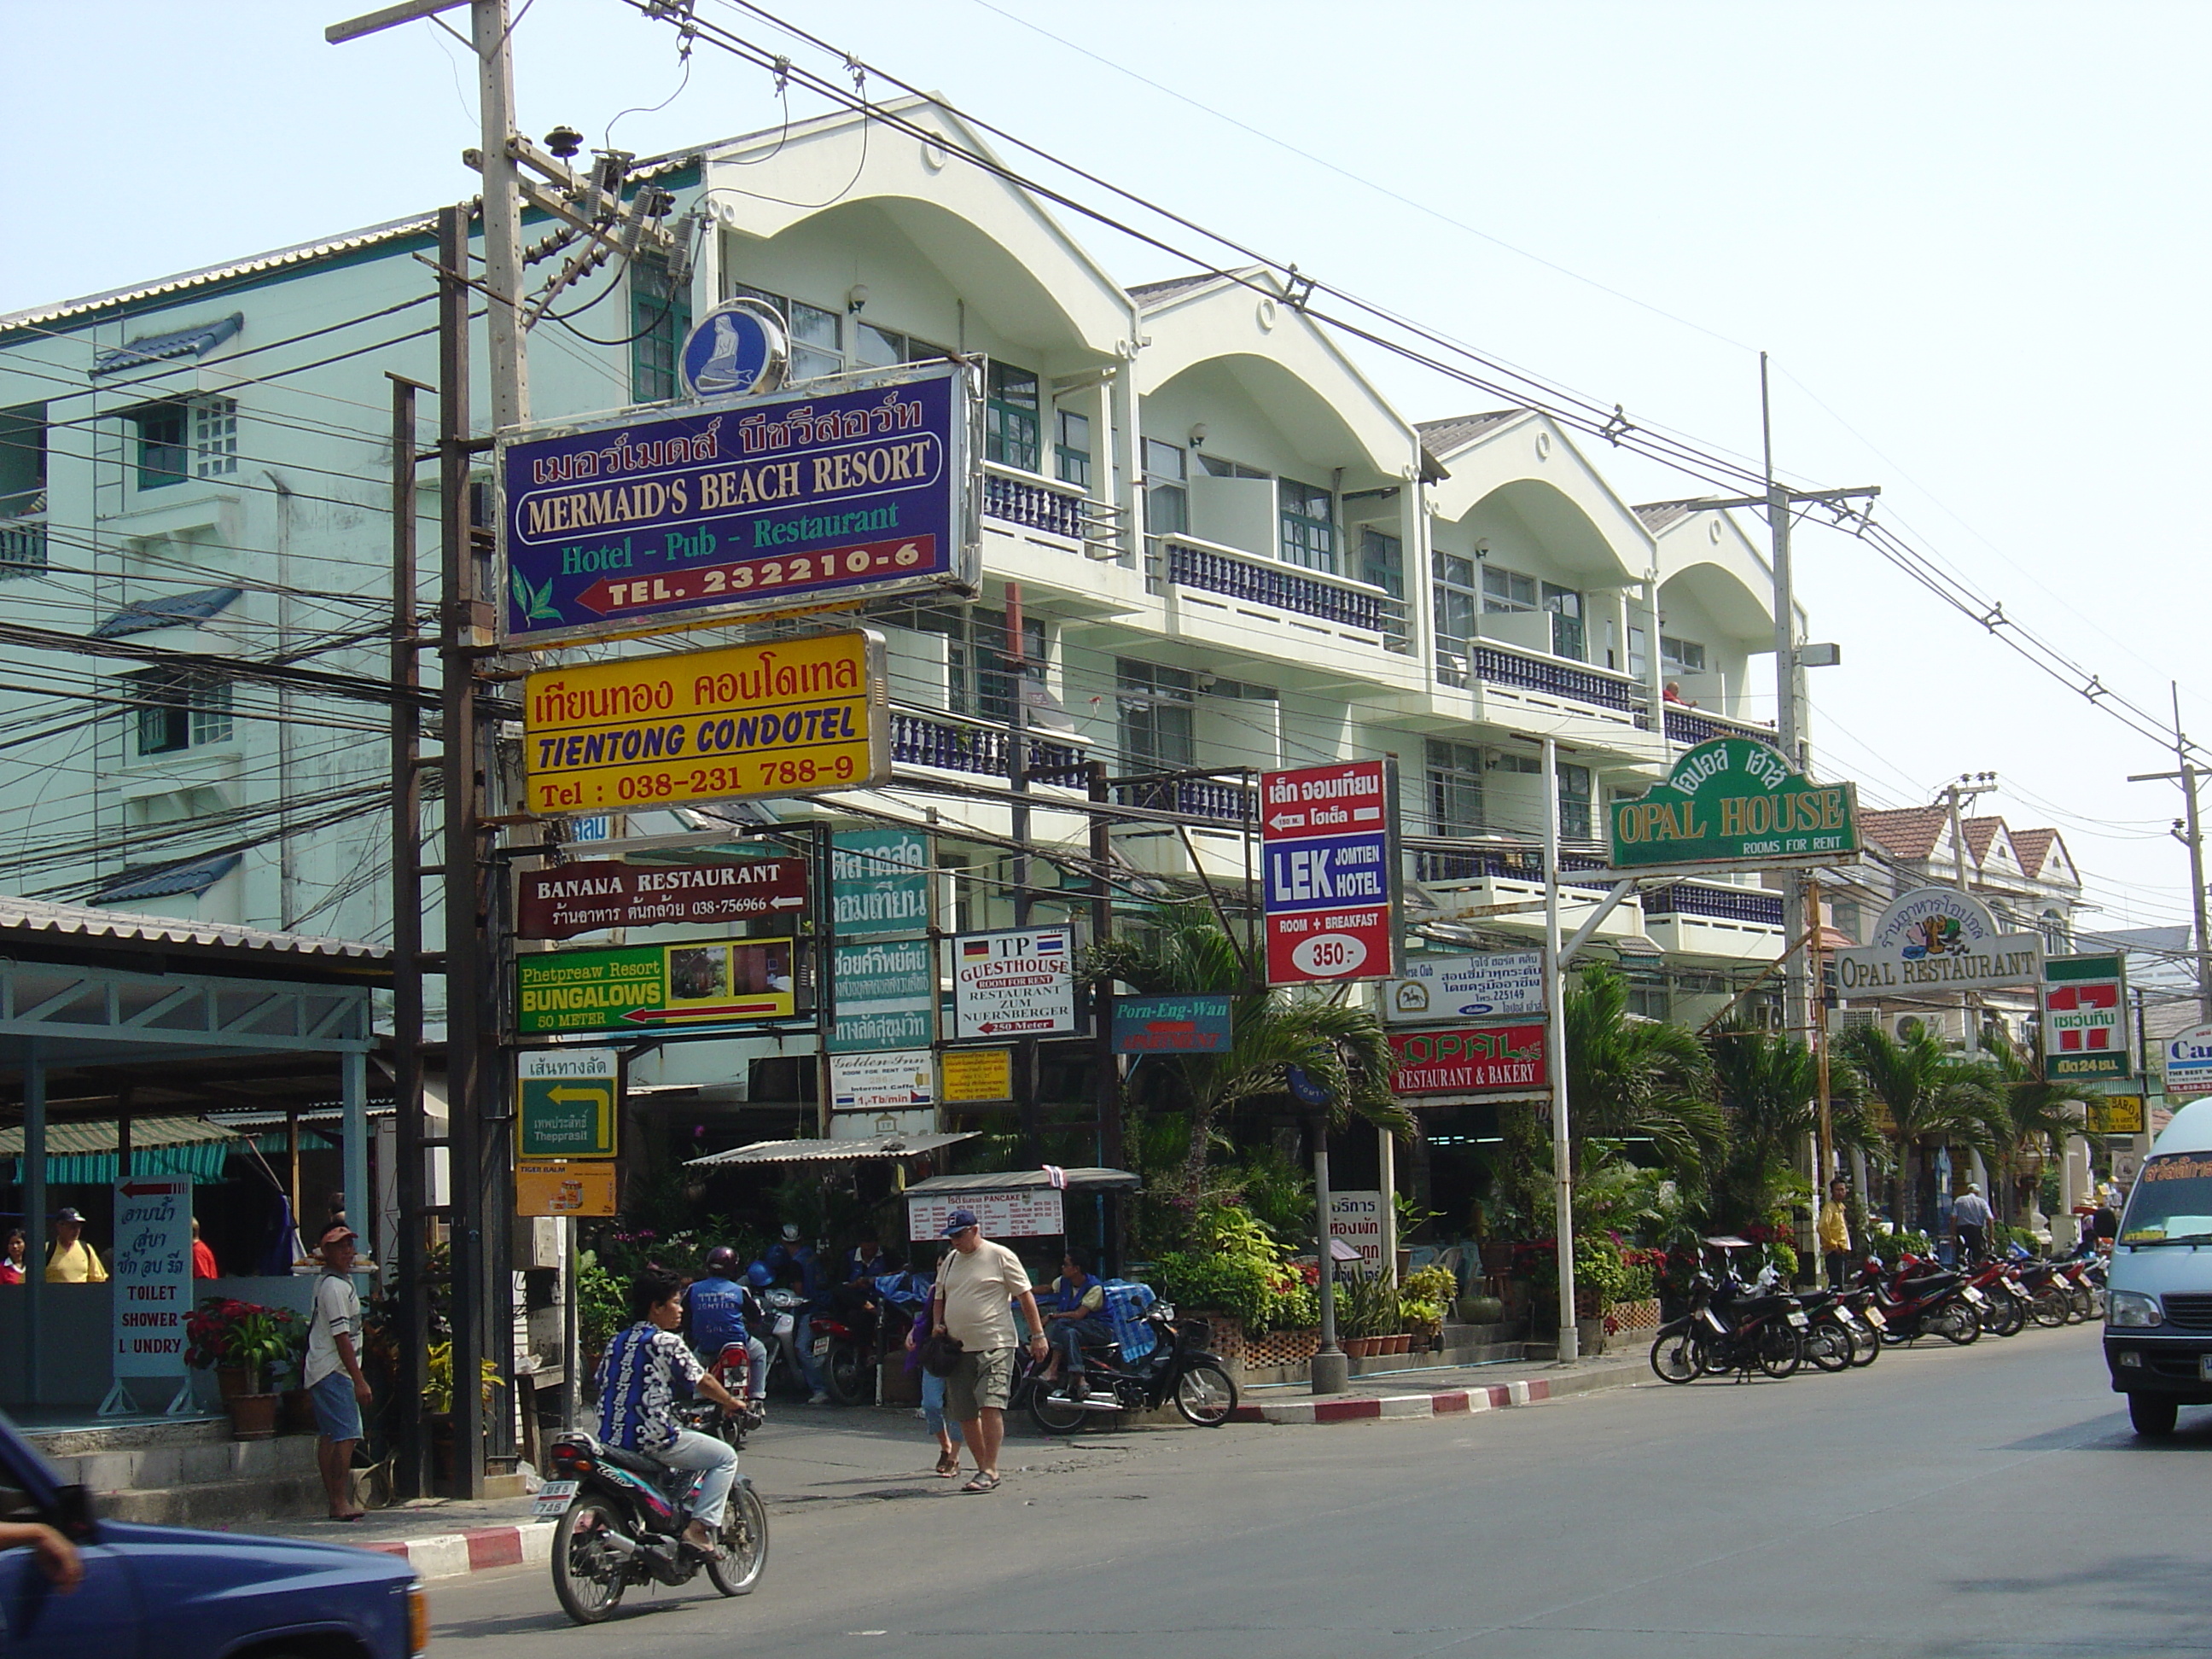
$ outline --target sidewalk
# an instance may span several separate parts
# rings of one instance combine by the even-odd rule
[[[1639,1350],[1562,1365],[1546,1362],[1510,1362],[1474,1367],[1428,1369],[1357,1376],[1344,1395],[1313,1395],[1304,1382],[1246,1389],[1231,1421],[1280,1425],[1322,1424],[1466,1414],[1516,1407],[1597,1389],[1627,1386],[1650,1376],[1645,1353]]]

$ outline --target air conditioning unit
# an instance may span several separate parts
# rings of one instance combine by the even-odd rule
[[[1835,1029],[1839,1032],[1848,1032],[1855,1030],[1875,1028],[1879,1024],[1880,1018],[1878,1012],[1872,1009],[1844,1009],[1838,1011]]]
[[[1924,1029],[1929,1027],[1929,1022],[1919,1015],[1909,1014],[1900,1016],[1896,1019],[1893,1029],[1896,1037],[1900,1041],[1910,1041]]]

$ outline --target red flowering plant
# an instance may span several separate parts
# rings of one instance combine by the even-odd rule
[[[186,1364],[198,1369],[234,1365],[257,1371],[280,1367],[304,1348],[305,1324],[292,1310],[263,1306],[231,1298],[209,1297],[186,1318]]]

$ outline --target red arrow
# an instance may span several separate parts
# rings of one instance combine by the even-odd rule
[[[178,1182],[167,1182],[153,1184],[140,1184],[133,1182],[122,1187],[120,1190],[125,1197],[163,1196],[173,1195],[180,1190],[183,1183]]]
[[[634,1009],[625,1012],[622,1018],[633,1023],[652,1023],[664,1020],[778,1013],[781,1012],[781,1002],[771,1000],[754,1003],[741,1003],[676,1010],[664,1009]]]

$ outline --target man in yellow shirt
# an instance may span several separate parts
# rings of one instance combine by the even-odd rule
[[[45,1277],[48,1283],[105,1283],[110,1278],[95,1249],[82,1241],[82,1235],[85,1218],[73,1206],[62,1209],[55,1217],[55,1242],[48,1257]]]
[[[1841,1177],[1832,1180],[1828,1201],[1821,1207],[1817,1230],[1830,1287],[1840,1288],[1851,1272],[1852,1255],[1848,1213],[1849,1183]]]

